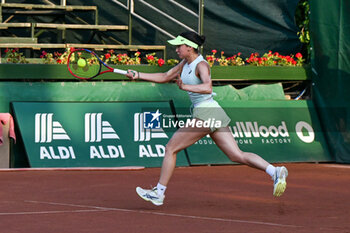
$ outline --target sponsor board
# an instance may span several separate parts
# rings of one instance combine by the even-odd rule
[[[265,159],[270,162],[287,162],[310,161],[334,161],[329,153],[316,110],[311,101],[237,101],[224,108],[231,120],[230,124],[228,129],[234,138],[237,144],[242,151],[256,153]],[[208,135],[198,141],[192,146],[187,149],[191,164],[228,164],[232,163],[216,145],[214,141]]]
[[[130,166],[160,167],[164,156],[166,144],[174,132],[163,130],[159,123],[161,114],[157,109],[161,108],[164,114],[172,114],[170,102],[120,102],[98,103],[42,102],[12,102],[15,117],[17,121],[31,167],[107,167]],[[178,153],[177,166],[189,166],[184,150]]]

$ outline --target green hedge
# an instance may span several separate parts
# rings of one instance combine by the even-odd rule
[[[283,66],[279,67],[269,66],[264,67],[250,66],[212,66],[212,80],[274,80],[278,81],[289,80],[308,80],[310,71],[309,66],[301,67],[293,67]],[[66,65],[36,64],[0,64],[0,81],[3,80],[78,80],[69,73]],[[158,66],[138,65],[132,65],[128,66],[124,65],[117,65],[111,67],[122,69],[133,69],[142,72],[148,72],[152,73],[159,72],[164,72],[172,68],[168,66],[156,67]],[[125,76],[111,73],[107,73],[96,78],[95,80],[126,80]]]

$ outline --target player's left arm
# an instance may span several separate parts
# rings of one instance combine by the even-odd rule
[[[201,84],[195,85],[191,85],[183,84],[182,80],[181,80],[180,76],[178,76],[177,83],[180,89],[187,91],[196,92],[194,93],[211,94],[212,92],[212,83],[209,64],[204,61],[201,61],[196,67],[196,75],[201,79],[203,83]]]

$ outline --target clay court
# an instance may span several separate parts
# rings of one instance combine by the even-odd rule
[[[241,165],[229,166],[208,166],[177,168],[167,191],[164,206],[157,207],[139,198],[135,192],[135,187],[139,185],[147,188],[156,183],[161,168],[151,168],[129,171],[106,170],[84,171],[73,170],[63,171],[0,171],[0,228],[3,233],[27,232],[130,232],[165,232],[170,233],[195,232],[350,232],[349,221],[350,197],[350,165],[297,163],[295,164],[284,164],[289,168],[288,186],[284,195],[279,198],[272,197],[272,182],[268,176],[262,172]]]

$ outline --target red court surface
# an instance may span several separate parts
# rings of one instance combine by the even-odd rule
[[[279,198],[272,197],[272,182],[269,176],[262,172],[243,166],[208,166],[185,168],[177,168],[166,193],[165,205],[157,207],[139,198],[135,191],[135,186],[149,187],[156,184],[160,170],[159,168],[148,168],[143,170],[131,171],[30,171],[0,172],[0,233],[24,232],[28,233],[49,232],[100,232],[151,233],[247,232],[350,232],[350,166],[334,164],[285,164],[289,170],[288,186],[284,195]]]

